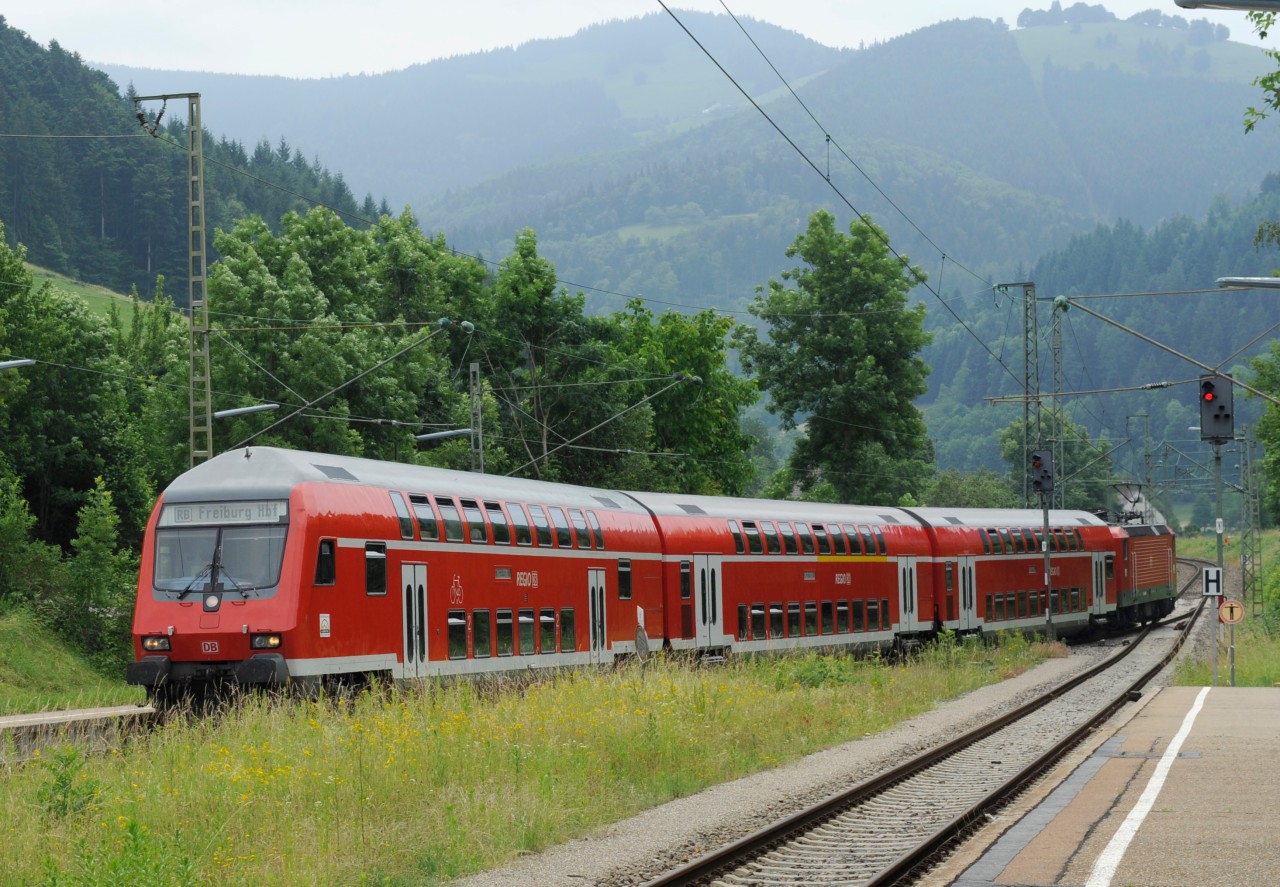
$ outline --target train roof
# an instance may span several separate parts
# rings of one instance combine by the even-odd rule
[[[919,521],[900,508],[820,503],[802,501],[761,499],[628,491],[626,495],[633,498],[658,516],[709,516],[730,519],[785,519],[873,525],[900,525],[917,526]]]
[[[926,525],[936,527],[954,526],[973,527],[1004,527],[1043,526],[1045,520],[1044,511],[1037,509],[990,509],[923,507],[906,509]],[[1053,527],[1098,526],[1109,525],[1092,513],[1084,511],[1050,509],[1047,522]]]
[[[613,490],[460,471],[362,458],[267,447],[250,447],[225,452],[183,473],[164,491],[163,498],[168,503],[231,499],[285,499],[297,485],[305,483],[364,485],[413,493],[457,495],[479,499],[496,499],[640,513],[642,509],[626,495]]]

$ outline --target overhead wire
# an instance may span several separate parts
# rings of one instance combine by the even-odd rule
[[[659,4],[704,54],[795,152],[821,177],[840,200],[859,218],[865,217],[836,184],[738,81],[670,8],[664,0],[656,0]],[[934,297],[1007,374],[1020,383],[1016,375],[972,328],[960,316],[940,293],[919,275],[907,259],[903,257],[876,226],[869,226],[872,233],[902,265],[905,272],[934,296]]]

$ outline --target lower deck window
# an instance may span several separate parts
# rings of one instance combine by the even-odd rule
[[[849,632],[850,628],[849,615],[849,605],[847,601],[842,600],[836,602],[836,620],[835,629],[836,633],[843,634]]]
[[[811,601],[805,603],[804,607],[805,611],[805,619],[804,632],[806,636],[815,636],[819,634],[818,606],[816,602]]]
[[[493,654],[493,639],[490,621],[490,612],[486,610],[477,610],[472,613],[474,654],[474,658],[490,658]]]
[[[879,629],[879,603],[875,600],[866,601],[867,607],[867,630],[872,631]]]
[[[556,619],[554,609],[545,608],[540,611],[539,618],[539,636],[540,651],[544,653],[556,652]]]
[[[833,602],[824,600],[821,604],[821,634],[832,634],[834,630]]]
[[[857,632],[861,632],[865,630],[866,624],[864,620],[864,601],[855,599],[852,603],[852,631]]]
[[[576,650],[575,620],[573,608],[565,608],[560,610],[560,649],[565,652],[572,652]]]
[[[771,638],[780,638],[785,636],[784,629],[784,611],[781,603],[772,603],[770,606],[770,620],[769,633]]]
[[[797,637],[801,636],[801,606],[799,602],[792,602],[788,604],[787,615],[787,637]]]
[[[737,608],[737,640],[747,640],[749,628],[749,609],[747,605],[743,604],[739,604]]]
[[[513,610],[497,610],[497,650],[498,656],[510,656],[514,654],[514,633]]]
[[[519,624],[519,645],[518,649],[520,655],[531,655],[535,653],[534,636],[535,629],[534,620],[534,611],[530,609],[520,609],[518,618]]]
[[[760,640],[766,638],[766,622],[767,618],[765,605],[762,603],[752,604],[751,611],[751,635],[753,640]]]
[[[466,612],[462,610],[449,610],[447,615],[448,633],[448,658],[453,659],[467,659],[467,625]]]

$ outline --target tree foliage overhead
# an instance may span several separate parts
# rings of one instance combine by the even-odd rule
[[[923,328],[924,306],[907,307],[907,293],[925,275],[905,258],[892,255],[886,234],[866,217],[852,221],[847,235],[837,230],[834,216],[819,210],[787,251],[787,257],[803,261],[759,292],[749,310],[765,324],[767,339],[746,325],[736,331],[745,369],[755,373],[785,429],[803,425],[805,433],[791,455],[791,466],[802,488],[823,481],[830,483],[844,502],[892,502],[919,492],[932,463],[930,442],[915,400],[925,393],[929,369],[918,354],[929,339]]]

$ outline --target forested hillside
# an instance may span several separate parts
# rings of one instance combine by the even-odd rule
[[[150,296],[157,274],[186,282],[188,217],[186,99],[146,105],[150,114],[165,110],[154,138],[140,127],[132,103],[105,74],[86,67],[79,56],[53,42],[46,50],[0,18],[0,118],[0,215],[9,244],[24,243],[30,262],[127,293],[133,287]],[[379,209],[369,197],[359,206],[341,175],[309,162],[284,139],[271,146],[260,141],[250,152],[242,143],[205,131],[203,142],[206,182],[206,227],[227,228],[250,213],[275,222],[288,210],[306,210],[317,200],[346,213],[375,217]],[[181,302],[185,302],[185,287],[178,287]]]

